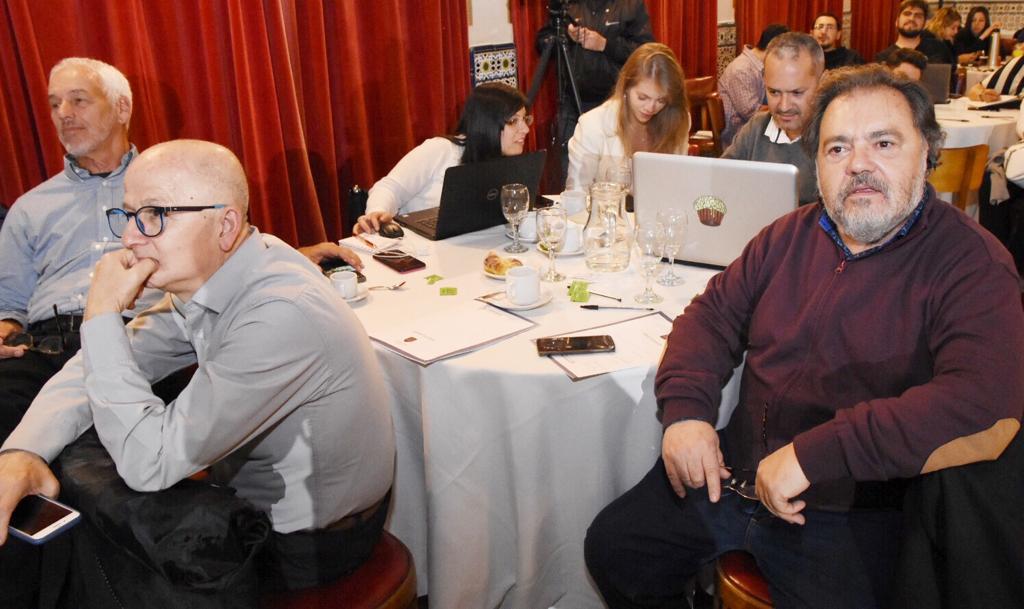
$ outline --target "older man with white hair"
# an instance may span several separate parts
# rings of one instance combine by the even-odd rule
[[[8,518],[19,499],[30,493],[53,495],[58,486],[47,464],[92,424],[128,486],[139,491],[158,491],[209,467],[213,481],[230,487],[269,515],[276,534],[265,567],[277,585],[294,589],[316,585],[357,567],[368,556],[384,525],[394,465],[394,444],[386,388],[366,333],[342,298],[304,256],[273,236],[262,234],[247,222],[248,190],[242,165],[228,149],[208,142],[180,140],[154,146],[143,152],[126,172],[124,206],[107,209],[106,220],[126,248],[105,254],[95,269],[84,313],[81,350],[44,388],[0,451],[0,544],[4,540]],[[152,382],[190,363],[198,369],[178,398],[166,402],[152,392]],[[165,290],[164,298],[125,327],[121,317],[145,286]]]

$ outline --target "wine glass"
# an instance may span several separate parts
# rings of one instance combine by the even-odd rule
[[[538,238],[543,248],[547,251],[549,259],[549,267],[546,273],[541,276],[542,280],[549,282],[563,281],[566,277],[555,269],[555,252],[560,251],[564,242],[567,225],[567,218],[565,210],[559,206],[538,209],[536,216]]]
[[[520,243],[519,226],[522,220],[527,214],[530,200],[528,188],[522,184],[507,184],[502,187],[500,196],[503,215],[511,224],[513,236],[513,243],[505,247],[504,250],[511,253],[522,253],[528,249]]]
[[[652,304],[662,302],[663,298],[652,290],[652,285],[661,257],[664,245],[665,235],[665,228],[661,223],[655,222],[637,223],[634,241],[640,255],[639,259],[641,271],[645,281],[644,291],[634,296],[635,302],[643,304]]]
[[[684,245],[688,222],[687,214],[680,208],[668,208],[657,211],[657,220],[664,227],[665,235],[662,256],[668,260],[667,269],[662,272],[658,278],[657,283],[664,286],[673,286],[683,284],[683,279],[674,272],[674,266],[675,258]]]

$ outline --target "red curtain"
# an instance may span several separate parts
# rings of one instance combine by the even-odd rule
[[[655,38],[671,47],[679,58],[687,77],[714,75],[717,71],[717,5],[706,0],[646,0]],[[517,50],[519,83],[524,92],[529,86],[541,58],[535,48],[536,32],[548,22],[547,0],[511,0],[510,5],[515,45]],[[529,148],[555,150],[552,138],[557,98],[554,54],[532,109],[535,121],[528,143]],[[548,163],[542,184],[542,192],[559,192],[563,185],[554,183],[560,172],[557,154],[548,154]]]
[[[815,16],[822,12],[831,12],[841,19],[843,14],[843,0],[734,0],[736,25],[737,25],[737,49],[741,50],[744,44],[755,45],[763,29],[768,25],[774,23],[786,24],[792,31],[810,32]],[[859,4],[862,0],[857,0],[854,4]]]
[[[655,38],[671,47],[679,59],[687,78],[712,75],[717,75],[717,50],[718,46],[717,29],[717,4],[706,0],[646,0],[652,23]]]
[[[134,104],[130,139],[141,149],[158,142],[183,137],[212,140],[233,149],[246,167],[252,191],[251,214],[255,225],[296,245],[341,237],[344,194],[353,182],[366,186],[388,171],[401,155],[428,136],[450,131],[469,88],[467,16],[465,0],[440,0],[428,3],[385,0],[371,3],[358,0],[176,0],[170,3],[141,0],[99,0],[87,3],[74,0],[7,0],[0,11],[0,81],[6,94],[0,100],[0,150],[7,161],[0,169],[0,202],[9,206],[18,195],[60,170],[62,151],[48,114],[46,97],[48,69],[62,57],[73,55],[95,57],[119,67],[133,84]]]
[[[851,25],[851,48],[855,49],[868,61],[872,61],[876,53],[893,44],[896,39],[896,21],[899,3],[888,0],[858,0],[852,4]]]

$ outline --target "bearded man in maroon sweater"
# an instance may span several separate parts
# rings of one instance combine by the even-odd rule
[[[704,565],[727,550],[751,552],[770,585],[774,607],[883,608],[908,602],[895,583],[909,561],[899,557],[901,546],[915,568],[958,566],[980,578],[1004,580],[989,606],[1022,606],[1024,468],[1019,430],[1024,402],[1024,320],[1014,262],[1000,243],[959,210],[939,200],[925,178],[939,158],[943,136],[925,89],[878,66],[840,69],[825,75],[803,142],[816,162],[821,204],[805,206],[767,226],[676,320],[655,382],[660,418],[665,428],[661,458],[642,482],[600,512],[588,532],[585,549],[588,568],[610,608],[680,606],[689,580]],[[716,433],[721,388],[746,354],[736,409]],[[910,594],[929,594],[919,606],[938,606],[953,595],[921,585]]]

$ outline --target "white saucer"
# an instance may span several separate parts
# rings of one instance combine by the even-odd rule
[[[482,298],[485,302],[506,310],[515,311],[528,310],[538,308],[550,302],[552,298],[552,291],[542,288],[538,300],[532,303],[523,305],[519,305],[509,302],[505,293],[500,293],[488,298]]]
[[[576,250],[570,251],[555,251],[555,258],[562,257],[570,257],[580,255],[584,253],[584,249],[582,243]],[[537,243],[536,249],[544,255],[547,256],[548,252],[541,243]]]
[[[533,238],[528,238],[524,236],[520,235],[520,242],[527,243],[538,243],[538,239],[535,235]],[[509,239],[513,239],[513,234],[510,226],[506,225],[505,235]]]
[[[503,281],[506,279],[506,276],[493,273],[483,269],[483,274],[487,277],[493,279]]]
[[[344,298],[345,301],[350,304],[359,302],[367,298],[369,291],[367,287],[361,285],[357,287],[357,294],[353,296],[348,298]]]

